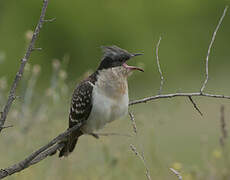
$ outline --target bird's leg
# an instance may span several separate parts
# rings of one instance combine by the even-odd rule
[[[98,135],[94,133],[87,133],[97,139],[99,139],[99,135]]]
[[[97,139],[99,139],[99,135],[95,133],[91,132],[91,133],[84,132],[84,130],[81,130],[83,134],[90,135]]]

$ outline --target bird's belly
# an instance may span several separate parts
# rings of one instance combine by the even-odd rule
[[[119,99],[114,99],[107,96],[101,93],[97,93],[96,95],[94,94],[93,100],[93,104],[91,112],[87,121],[83,128],[82,128],[85,133],[91,133],[102,128],[108,123],[124,116],[128,113],[128,101],[129,103],[128,93],[123,94]]]

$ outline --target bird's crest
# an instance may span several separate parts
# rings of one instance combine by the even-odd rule
[[[112,45],[114,46],[101,46],[102,49],[104,54],[102,60],[108,58],[112,59],[113,60],[126,59],[126,60],[132,57],[132,54],[125,50],[118,47],[119,46]]]

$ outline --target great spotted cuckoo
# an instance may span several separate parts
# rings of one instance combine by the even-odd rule
[[[128,90],[127,77],[131,75],[134,70],[144,71],[140,68],[136,67],[127,65],[126,63],[129,59],[142,54],[134,54],[127,51],[116,46],[110,46],[108,47],[102,47],[104,54],[97,70],[88,77],[79,83],[76,87],[73,93],[70,110],[69,117],[69,128],[79,124],[80,128],[73,133],[64,141],[61,143],[64,143],[64,147],[60,150],[59,157],[66,156],[73,151],[77,142],[79,137],[84,134],[88,134],[95,135],[94,132],[104,127],[108,123],[120,118],[124,116],[128,113],[128,107],[129,101]]]

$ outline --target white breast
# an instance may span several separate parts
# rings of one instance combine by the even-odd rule
[[[105,84],[104,80],[100,82],[100,79],[94,86],[92,100],[92,109],[88,119],[85,126],[81,129],[86,133],[91,133],[97,130],[102,128],[108,123],[124,116],[128,113],[128,105],[129,101],[128,92],[128,88],[126,79],[121,81],[121,79],[118,80],[120,81],[110,81],[106,83]],[[122,93],[117,93],[120,91]],[[123,88],[122,90],[120,89]]]

